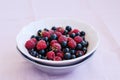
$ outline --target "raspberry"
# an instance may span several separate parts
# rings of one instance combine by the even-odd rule
[[[53,51],[49,51],[49,53],[48,51],[46,55],[48,59],[53,60],[55,56],[55,53]]]
[[[74,40],[70,40],[68,43],[68,46],[71,48],[75,48],[76,46],[76,42]]]
[[[50,43],[50,45],[55,44],[53,43],[58,43],[58,41],[56,40],[52,40]]]
[[[55,56],[53,60],[56,61],[61,61],[62,60],[61,57],[57,56]]]
[[[40,40],[37,44],[36,48],[37,46],[37,50],[41,50],[47,48],[47,45],[45,41],[44,40]]]
[[[55,43],[53,44],[52,45],[52,50],[56,52],[61,50],[61,45],[59,43]]]
[[[70,37],[67,38],[68,41],[72,40],[74,40]]]
[[[42,34],[43,37],[48,37],[49,39],[50,35],[50,32],[46,31],[43,31]]]
[[[67,37],[62,35],[58,38],[59,43],[62,43],[63,41],[67,41]]]
[[[76,33],[75,34],[81,31],[77,30],[79,29],[76,29],[72,30],[72,33]]]
[[[64,28],[60,27],[59,28],[58,26],[57,31],[62,33],[63,35],[64,31]]]
[[[29,40],[25,43],[25,47],[29,50],[33,49],[35,46],[35,42],[33,40]]]
[[[32,38],[30,39],[34,41],[34,43],[38,43],[37,42],[36,38]]]
[[[73,39],[77,42],[75,43],[79,43],[83,41],[82,37],[78,36],[77,36]]]
[[[56,31],[55,34],[59,37],[62,35],[61,32]]]
[[[62,58],[63,58],[64,55],[63,52],[59,52],[57,53],[56,54],[56,55]]]
[[[54,33],[54,31],[53,30],[49,30],[50,35]]]

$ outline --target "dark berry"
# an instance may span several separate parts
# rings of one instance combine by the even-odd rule
[[[64,58],[67,59],[71,59],[71,54],[67,52],[67,53],[64,54]]]
[[[57,39],[57,35],[56,34],[52,34],[50,38],[52,40],[56,40]]]
[[[44,55],[45,55],[45,50],[41,50],[40,49],[39,54]]]
[[[80,32],[78,32],[77,31],[76,36],[80,36]]]
[[[48,48],[50,45],[50,43],[48,42],[46,42]]]
[[[65,30],[63,34],[65,35],[68,34],[68,30]]]
[[[43,56],[39,54],[38,57],[39,58],[41,58]]]
[[[77,57],[79,57],[85,54],[84,53],[83,51],[77,51],[76,54]]]
[[[55,31],[56,29],[56,27],[54,26],[50,29]]]
[[[71,58],[74,59],[76,58],[76,55],[72,55]]]
[[[45,40],[47,42],[48,41],[48,37],[44,37],[43,40]]]
[[[66,26],[66,30],[68,30],[69,32],[73,29],[69,26]]]
[[[72,55],[76,53],[77,52],[73,49],[71,49],[70,52]]]
[[[37,35],[40,36],[41,36],[42,32],[42,30],[38,30]]]
[[[44,31],[50,31],[46,28],[44,28]]]
[[[86,47],[82,47],[84,48],[82,49],[85,54],[87,52],[87,48]]]
[[[64,48],[63,51],[65,53],[69,52],[69,48]]]
[[[83,31],[81,31],[80,34],[80,36],[85,36],[85,32]]]
[[[87,47],[88,47],[88,42],[87,41],[83,41],[81,42],[82,46]]]
[[[36,38],[36,36],[34,35],[32,35],[31,38]]]
[[[77,43],[76,49],[78,50],[82,49],[82,45],[79,43],[78,45]]]
[[[47,60],[48,59],[44,56],[41,56],[41,59]]]
[[[37,41],[41,40],[42,38],[39,36],[37,36],[35,37]]]
[[[62,47],[66,47],[67,46],[67,42],[65,41],[64,40],[61,44]]]
[[[76,37],[75,36],[75,33],[71,33],[70,36],[72,38]]]
[[[37,55],[39,54],[35,51],[31,51],[30,54],[35,57],[39,56]]]

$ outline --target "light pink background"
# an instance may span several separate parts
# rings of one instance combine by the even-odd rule
[[[120,80],[120,0],[0,0],[0,80]],[[96,52],[92,58],[88,61],[77,68],[74,72],[67,75],[57,75],[51,76],[36,69],[29,63],[22,58],[18,53],[17,55],[16,46],[16,36],[22,27],[33,21],[38,20],[45,18],[49,18],[47,17],[61,17],[72,18],[77,19],[83,22],[93,25],[94,27],[99,33],[101,41],[99,46]]]

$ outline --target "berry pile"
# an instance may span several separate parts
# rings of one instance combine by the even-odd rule
[[[32,35],[30,39],[27,42],[26,40],[25,46],[28,51],[30,54],[31,55],[38,58],[43,59],[57,61],[73,59],[81,56],[85,54],[86,54],[88,45],[88,41],[85,40],[85,33],[84,31],[80,31],[77,29],[73,29],[69,26],[66,26],[65,29],[62,27],[52,27],[51,30],[46,29],[46,28],[43,30],[38,30],[37,35]]]

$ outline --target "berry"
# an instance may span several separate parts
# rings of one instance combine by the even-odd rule
[[[40,36],[35,36],[36,40],[38,41],[42,39]]]
[[[68,34],[68,30],[64,30],[64,34],[63,32],[64,35]]]
[[[73,56],[76,52],[74,49],[71,49],[70,52]]]
[[[85,54],[84,53],[83,51],[77,51],[76,54],[77,57],[79,57]]]
[[[79,29],[76,29],[72,30],[72,33],[76,33],[75,34],[81,31],[77,30]]]
[[[40,49],[39,54],[44,55],[45,55],[45,50],[41,50]]]
[[[67,38],[68,41],[72,40],[74,40],[70,37]]]
[[[44,31],[50,31],[46,28],[44,28]]]
[[[65,53],[69,52],[69,48],[64,48],[63,51]]]
[[[76,49],[78,50],[82,49],[82,45],[79,43],[78,45],[77,43]]]
[[[81,31],[80,34],[80,36],[85,36],[85,32],[83,31]]]
[[[50,29],[52,30],[56,30],[56,27],[54,26]]]
[[[75,36],[75,33],[71,33],[70,36],[72,38],[76,37]]]
[[[81,42],[82,46],[87,47],[88,47],[88,42],[87,41],[83,41]]]
[[[49,30],[50,35],[51,35],[55,32],[53,30]]]
[[[61,61],[62,60],[61,57],[57,56],[55,56],[53,60],[56,61]]]
[[[59,43],[62,43],[63,41],[67,41],[67,37],[62,35],[58,38]]]
[[[47,60],[47,57],[43,56],[41,56],[41,59]]]
[[[60,52],[56,53],[56,55],[62,58],[63,58],[64,54],[63,56],[63,52]]]
[[[68,45],[69,47],[74,49],[76,46],[76,42],[73,40],[72,40],[68,42]]]
[[[79,36],[76,36],[75,38],[74,36],[74,40],[77,42],[75,43],[78,43],[82,42],[83,39]]]
[[[73,29],[69,26],[66,26],[66,30],[68,30],[68,32],[69,32]]]
[[[36,43],[35,44],[34,40],[29,40],[25,43],[25,47],[29,50],[30,50],[34,48]]]
[[[36,38],[31,38],[32,42],[33,40],[36,45],[37,42]]]
[[[57,31],[62,33],[63,35],[64,31],[64,28],[60,27],[59,28],[58,26]]]
[[[33,35],[32,34],[31,38],[35,38],[37,36]]]
[[[50,33],[47,31],[43,31],[42,34],[43,37],[48,37],[49,38],[50,37]]]
[[[55,44],[53,43],[58,43],[58,41],[56,40],[52,40],[50,43],[50,45]]]
[[[41,36],[42,30],[38,30],[37,33],[38,36]]]
[[[71,58],[74,59],[76,58],[76,55],[72,55]]]
[[[54,43],[52,46],[52,50],[56,52],[61,50],[61,45],[58,43]]]
[[[30,54],[35,57],[39,56],[37,55],[39,54],[35,51],[31,51]]]
[[[44,37],[43,40],[45,40],[47,42],[48,41],[48,37]]]
[[[56,34],[52,34],[50,38],[52,40],[56,40],[57,39],[57,35]]]
[[[71,54],[69,53],[65,53],[64,56],[65,59],[70,59],[71,58]]]
[[[85,54],[87,52],[87,48],[86,47],[82,47],[84,48],[82,49]]]
[[[77,31],[76,36],[80,36],[80,32],[78,32]]]
[[[67,46],[67,42],[65,41],[64,40],[61,44],[62,47],[66,47]]]
[[[55,33],[59,38],[62,34],[62,33],[57,31]]]
[[[36,50],[41,50],[47,48],[47,45],[45,41],[44,40],[40,40],[37,44],[36,48],[38,49]]]
[[[55,56],[55,53],[53,51],[49,51],[49,53],[48,51],[46,55],[48,59],[53,60]]]
[[[42,55],[39,54],[38,57],[39,58],[41,59]]]

